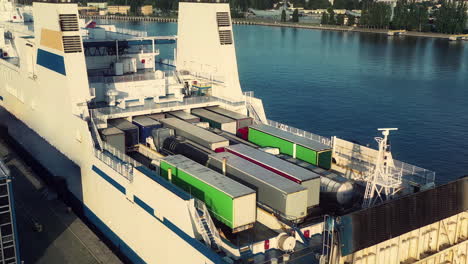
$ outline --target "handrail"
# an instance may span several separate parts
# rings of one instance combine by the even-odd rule
[[[133,173],[135,167],[141,166],[141,164],[115,148],[104,141],[102,145],[103,149],[102,151],[98,149],[94,148],[95,156],[107,165],[131,182],[133,181]]]
[[[331,138],[327,137],[325,137],[300,129],[275,121],[271,120],[267,120],[269,126],[275,127],[293,134],[319,142],[328,146],[332,146],[332,142]]]
[[[96,125],[94,121],[93,115],[93,111],[89,111],[90,116],[89,120],[90,124],[91,132],[94,136],[93,135],[93,139],[97,140],[98,141],[94,143],[97,143],[98,149],[102,150],[103,144],[98,131]]]
[[[211,241],[209,238],[207,233],[206,232],[202,222],[201,223],[201,218],[198,213],[195,204],[197,200],[195,198],[191,204],[190,203],[189,210],[196,224],[198,233],[200,234],[207,245],[211,247]]]
[[[208,210],[204,202],[201,201],[197,199],[195,203],[196,207],[198,205],[202,211],[209,226],[209,230],[212,234],[214,238],[216,244],[215,247],[219,248],[220,240],[221,240],[217,229],[212,220]]]

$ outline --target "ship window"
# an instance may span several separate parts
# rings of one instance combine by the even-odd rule
[[[67,53],[77,53],[82,52],[81,41],[80,36],[63,36],[63,40],[64,52]]]
[[[78,19],[76,14],[63,14],[59,15],[60,26],[62,31],[78,31],[79,29]]]
[[[222,45],[229,45],[233,43],[232,34],[231,30],[221,30],[219,31],[220,43]]]
[[[230,26],[230,21],[228,12],[217,12],[216,14],[218,27],[229,26]]]

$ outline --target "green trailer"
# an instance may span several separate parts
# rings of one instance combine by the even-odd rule
[[[252,189],[241,184],[225,176],[199,164],[181,155],[169,156],[163,159],[160,164],[160,175],[183,189],[188,193],[205,203],[212,216],[229,227],[234,231],[241,230],[251,227],[256,220],[256,192]],[[172,171],[169,178],[169,169]]]
[[[258,125],[249,126],[248,139],[251,142],[262,147],[272,147],[279,148],[280,152],[283,154],[289,155],[296,158],[325,169],[331,169],[332,151],[331,146],[303,137],[299,136],[269,125],[260,124]]]

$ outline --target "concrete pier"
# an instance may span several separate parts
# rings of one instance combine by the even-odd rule
[[[9,169],[13,178],[13,184],[16,216],[19,238],[19,244],[21,260],[25,263],[48,264],[60,264],[64,263],[75,264],[81,264],[85,263],[94,264],[102,263],[121,264],[121,260],[107,247],[83,221],[74,214],[72,210],[61,201],[57,199],[57,195],[47,187],[44,183],[12,149],[0,137],[0,158],[4,160]]]

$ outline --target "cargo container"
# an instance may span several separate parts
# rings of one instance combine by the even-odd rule
[[[266,206],[275,213],[279,213],[281,216],[290,220],[298,220],[304,218],[307,212],[307,189],[300,185],[284,178],[268,170],[228,152],[221,152],[209,156],[208,167],[216,170],[219,172],[224,173],[229,177],[257,191],[257,198],[260,203]]]
[[[155,129],[161,128],[162,127],[161,123],[155,120],[145,116],[137,116],[139,117],[134,117],[132,121],[133,123],[134,124],[138,126],[139,130],[139,137],[140,143],[145,144],[146,144],[146,139],[150,137],[152,137],[152,131]]]
[[[205,203],[208,209],[215,218],[234,230],[243,229],[247,226],[251,227],[256,220],[256,194],[254,190],[239,183],[225,176],[199,164],[181,155],[167,156],[161,161],[160,168],[160,174],[167,179],[184,190]],[[168,169],[171,169],[171,178],[169,175]]]
[[[291,163],[276,157],[275,156],[260,150],[241,144],[233,145],[226,148],[227,151],[258,165],[283,177],[289,180],[297,183],[308,189],[308,207],[310,208],[319,205],[320,189],[320,175]]]
[[[255,148],[257,147],[256,145],[233,134],[219,129],[214,128],[210,128],[209,131],[210,131],[225,138],[229,140],[229,145],[242,144],[244,144]]]
[[[156,149],[159,151],[163,148],[164,141],[169,137],[171,137],[175,136],[175,133],[173,129],[171,128],[167,128],[163,127],[165,128],[159,128],[152,131],[153,142]]]
[[[182,110],[178,110],[180,111],[175,111],[166,113],[166,117],[168,118],[172,117],[173,118],[177,118],[185,121],[189,123],[195,123],[200,122],[200,118],[184,111]]]
[[[114,119],[108,120],[108,123],[113,126],[121,130],[125,133],[125,144],[126,148],[133,147],[139,143],[139,131],[138,126],[137,126],[133,124],[129,121],[123,118],[119,118],[121,119]]]
[[[182,137],[169,137],[164,140],[163,146],[163,150],[168,153],[173,155],[178,154],[182,155],[191,159],[203,165],[206,165],[208,160],[208,156],[216,152],[209,149],[203,147]]]
[[[328,204],[335,204],[344,207],[350,206],[354,199],[355,195],[354,186],[351,180],[335,174],[331,173],[321,177],[320,193],[321,199],[321,204],[327,205]]]
[[[296,135],[272,126],[261,124],[256,125],[249,126],[248,139],[249,141],[263,147],[276,147],[280,149],[281,153],[289,155],[325,169],[331,169],[332,150],[330,146],[321,143],[307,138]]]
[[[170,128],[174,129],[176,136],[181,136],[203,146],[212,150],[214,150],[221,147],[225,147],[229,145],[229,141],[222,137],[206,130],[189,123],[176,118],[168,118],[160,120],[160,121],[164,126]]]
[[[206,109],[213,112],[235,120],[236,122],[236,130],[247,127],[253,124],[253,120],[252,118],[242,114],[222,108],[218,106],[214,106],[212,107],[208,107],[204,109]]]
[[[154,114],[151,114],[146,116],[157,121],[160,121],[158,120],[166,118],[166,114],[164,113],[158,113]]]
[[[194,115],[199,117],[202,122],[208,122],[212,128],[216,128],[235,134],[237,130],[236,128],[237,124],[235,120],[221,115],[207,110],[205,109],[200,108],[198,109],[192,109],[191,113]]]
[[[102,139],[102,140],[106,142],[118,150],[122,151],[120,152],[125,152],[126,148],[125,147],[125,133],[121,130],[115,127],[109,127],[100,131]]]

